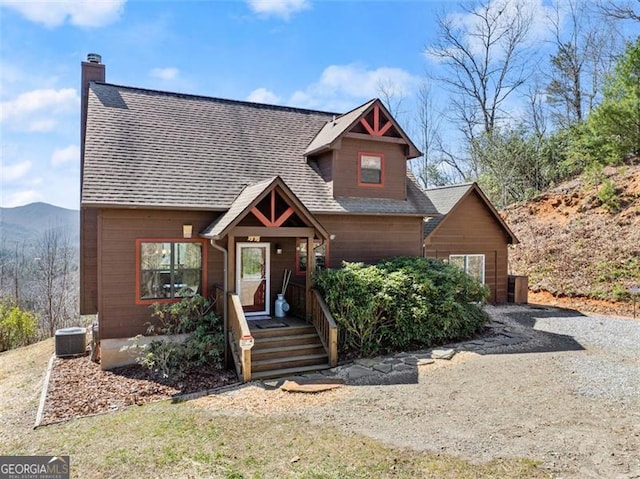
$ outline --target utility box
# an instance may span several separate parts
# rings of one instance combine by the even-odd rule
[[[508,284],[507,299],[509,303],[522,304],[528,304],[528,276],[524,276],[508,275]]]
[[[82,327],[70,327],[56,330],[55,335],[55,351],[57,357],[66,357],[84,355],[86,351],[86,328]]]

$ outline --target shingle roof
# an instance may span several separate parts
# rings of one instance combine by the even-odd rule
[[[331,184],[324,181],[313,163],[304,158],[305,149],[322,128],[334,117],[332,113],[140,89],[101,83],[92,83],[89,92],[82,193],[82,205],[197,209],[222,211],[228,209],[244,188],[278,175],[311,212],[376,214],[380,213],[426,215],[435,213],[435,209],[413,181],[408,180],[408,201],[333,198]]]
[[[445,215],[449,213],[454,206],[466,195],[469,190],[473,188],[473,183],[468,183],[464,184],[454,185],[435,188],[426,190],[427,195],[437,210],[441,215]]]
[[[338,116],[328,121],[312,140],[303,154],[308,155],[318,151],[328,146],[351,126],[376,100],[374,99],[342,115]]]

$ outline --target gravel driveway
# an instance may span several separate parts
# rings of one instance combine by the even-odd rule
[[[544,468],[563,478],[640,478],[640,321],[588,316],[573,311],[513,305],[487,308],[495,321],[530,340],[520,344],[495,348],[480,353],[464,352],[444,367],[420,366],[418,384],[375,386],[354,386],[340,402],[308,409],[299,412],[315,421],[332,423],[348,431],[353,431],[377,438],[388,444],[456,455],[472,460],[485,461],[498,457],[522,456],[542,461]]]

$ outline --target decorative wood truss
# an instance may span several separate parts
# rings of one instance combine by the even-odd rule
[[[360,118],[360,123],[371,136],[376,136],[381,137],[393,126],[391,121],[382,114],[382,120],[384,121],[384,125],[381,125],[380,107],[376,104],[373,110],[373,125],[370,124],[366,117]]]
[[[278,212],[276,208],[276,193],[275,188],[270,191],[270,204],[269,211],[264,213],[259,209],[257,205],[251,209],[251,213],[266,227],[280,227],[294,212],[293,208],[290,206],[282,212]]]

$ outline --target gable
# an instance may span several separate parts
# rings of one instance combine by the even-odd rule
[[[236,226],[263,226],[268,228],[291,227],[310,227],[314,228],[319,238],[328,239],[328,233],[304,205],[287,186],[279,176],[248,186],[235,200],[228,211],[201,232],[200,236],[212,239],[219,239],[225,236]]]
[[[432,189],[425,192],[438,211],[439,215],[424,222],[424,230],[425,243],[433,242],[437,238],[442,241],[445,237],[468,238],[470,242],[474,239],[489,236],[497,241],[504,241],[509,244],[517,244],[519,241],[476,183],[472,183]]]
[[[420,152],[379,99],[374,99],[347,113],[338,117],[334,117],[331,121],[327,122],[310,143],[305,150],[305,156],[309,157],[330,149],[340,149],[342,137],[394,142],[405,145],[405,157],[410,158],[421,156]]]

